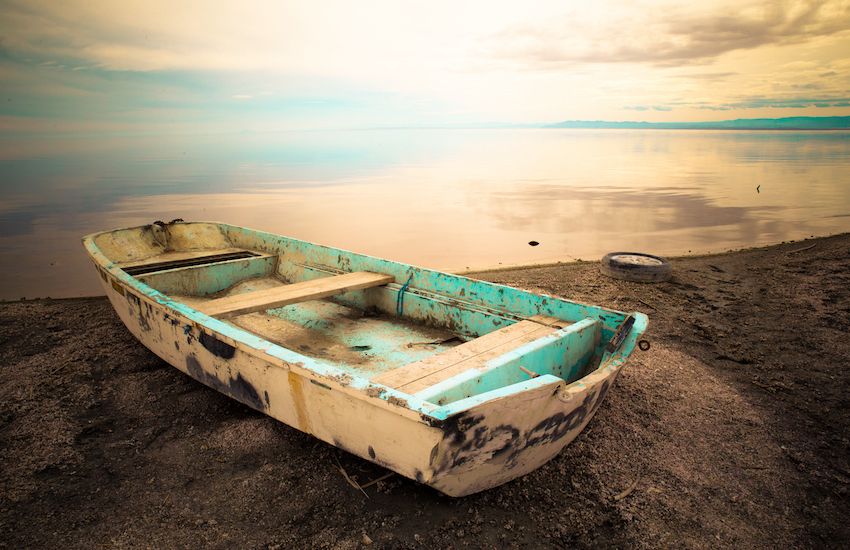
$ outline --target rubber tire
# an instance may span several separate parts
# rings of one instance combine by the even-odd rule
[[[637,282],[662,282],[668,280],[672,274],[672,265],[663,258],[649,254],[637,252],[612,252],[602,257],[600,269],[603,274],[610,277],[623,280]],[[633,257],[643,258],[644,263],[629,261],[629,258],[619,258],[624,256],[635,258]]]

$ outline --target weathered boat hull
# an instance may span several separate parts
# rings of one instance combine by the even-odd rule
[[[444,407],[312,362],[295,352],[178,302],[127,274],[99,248],[94,235],[84,241],[102,279],[102,287],[123,323],[142,344],[174,367],[202,383],[280,421],[345,450],[452,496],[462,496],[494,487],[531,471],[548,461],[577,436],[595,414],[647,321],[641,314],[617,353],[603,357],[600,367],[572,383],[548,374],[511,386],[511,391],[491,390]]]

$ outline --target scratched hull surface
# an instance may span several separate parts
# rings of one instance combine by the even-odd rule
[[[644,314],[622,313],[228,225],[211,223],[172,223],[111,231],[88,236],[83,242],[95,264],[105,292],[122,321],[143,344],[173,366],[206,385],[304,432],[453,496],[463,496],[501,484],[542,466],[578,435],[594,415],[648,323]]]

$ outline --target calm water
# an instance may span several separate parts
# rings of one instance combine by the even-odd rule
[[[0,298],[98,295],[98,283],[79,241],[88,232],[175,218],[223,221],[425,266],[452,269],[599,257],[614,249],[635,249],[663,254],[716,251],[850,230],[850,133],[581,130],[422,131],[311,132],[192,137],[17,139],[0,142]]]

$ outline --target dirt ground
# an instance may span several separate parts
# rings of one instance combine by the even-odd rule
[[[104,298],[0,303],[0,547],[127,547],[356,548],[360,546],[414,548],[457,547],[849,547],[850,539],[850,234],[721,255],[675,259],[673,281],[652,286],[603,278],[593,262],[483,273],[477,277],[552,294],[650,314],[650,351],[636,353],[587,430],[555,459],[526,477],[478,495],[454,500],[396,474],[359,492],[345,481],[339,467],[363,484],[388,472],[240,405],[183,375],[148,352],[125,330]]]

